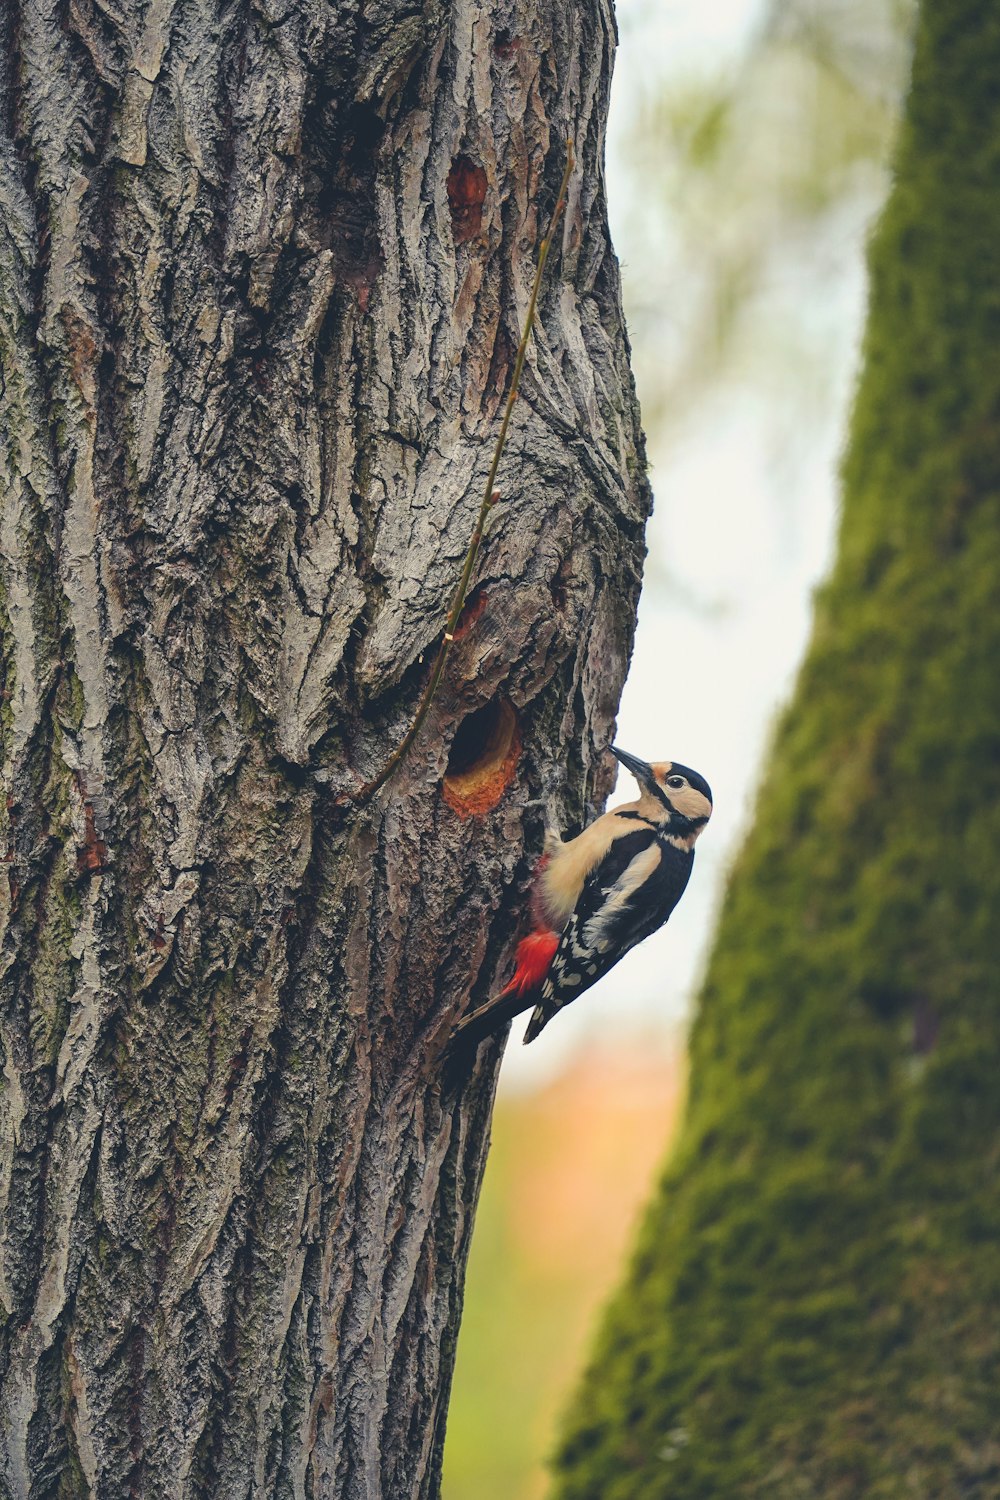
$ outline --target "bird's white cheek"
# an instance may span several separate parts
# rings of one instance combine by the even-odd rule
[[[693,788],[689,787],[671,795],[671,802],[676,811],[685,817],[694,820],[711,817],[712,805],[704,795]]]

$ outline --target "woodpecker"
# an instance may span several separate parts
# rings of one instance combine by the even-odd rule
[[[671,761],[651,764],[613,746],[612,752],[637,780],[641,796],[602,815],[570,841],[549,833],[537,870],[532,895],[533,931],[519,943],[514,977],[499,995],[461,1021],[453,1033],[451,1047],[478,1041],[522,1011],[533,1008],[523,1041],[531,1042],[558,1011],[605,975],[628,951],[666,922],[688,884],[694,858],[694,844],[712,814],[712,793],[704,778],[688,767]]]

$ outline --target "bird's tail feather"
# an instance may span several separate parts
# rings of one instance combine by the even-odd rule
[[[534,1008],[523,1037],[524,1045],[533,1041],[551,1018],[553,1012],[546,1009],[539,1003]]]
[[[467,1016],[456,1026],[448,1045],[449,1052],[476,1046],[484,1038],[535,1004],[538,991],[550,966],[559,943],[559,935],[547,929],[538,929],[522,939],[518,946],[515,972],[511,981],[496,997]]]
[[[454,1029],[447,1045],[447,1052],[449,1056],[475,1050],[481,1041],[498,1030],[533,1003],[531,998],[526,999],[518,994],[509,994],[505,992],[463,1018]]]

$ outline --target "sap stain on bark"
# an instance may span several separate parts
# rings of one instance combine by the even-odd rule
[[[488,595],[486,589],[479,589],[470,593],[457,623],[453,638],[457,641],[468,635],[485,611],[488,600]]]
[[[108,848],[96,831],[93,803],[88,799],[84,801],[85,830],[83,845],[78,854],[78,866],[81,872],[98,873],[104,868]]]
[[[508,30],[504,29],[498,32],[494,44],[494,54],[503,61],[509,61],[515,56],[520,46],[520,39]]]
[[[478,237],[482,228],[483,209],[487,188],[487,178],[485,170],[465,154],[457,157],[453,163],[447,181],[447,194],[450,208],[453,234],[456,245],[465,243]]]

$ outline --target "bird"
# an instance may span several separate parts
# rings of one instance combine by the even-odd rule
[[[543,853],[536,868],[531,899],[533,929],[518,945],[515,972],[509,984],[493,999],[463,1018],[451,1033],[450,1052],[477,1043],[518,1014],[532,1008],[523,1042],[531,1043],[558,1012],[602,978],[625,954],[667,921],[684,892],[692,871],[695,843],[713,814],[712,790],[701,774],[678,762],[649,763],[613,745],[610,751],[638,782],[641,796],[600,816],[574,838],[564,841],[557,833],[547,832]]]

